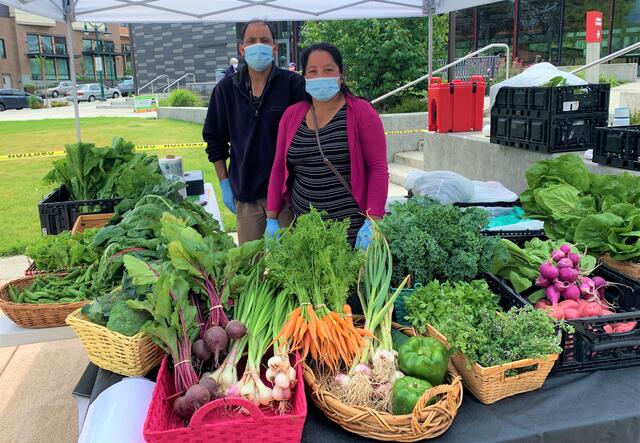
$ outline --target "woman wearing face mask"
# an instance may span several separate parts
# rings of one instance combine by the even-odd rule
[[[291,106],[285,112],[280,122],[276,153],[268,189],[266,236],[275,236],[280,227],[277,219],[281,210],[288,202],[296,216],[308,212],[311,206],[326,212],[331,219],[350,219],[348,234],[350,243],[360,248],[366,248],[370,242],[371,226],[365,215],[375,218],[383,217],[388,188],[388,166],[386,158],[386,142],[382,122],[369,101],[352,95],[344,83],[342,57],[337,48],[329,43],[320,43],[311,46],[304,51],[301,58],[303,74],[306,81],[307,100]]]

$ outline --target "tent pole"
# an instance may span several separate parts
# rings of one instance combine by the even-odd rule
[[[72,86],[72,95],[71,95],[74,108],[76,135],[77,142],[81,143],[81,134],[80,119],[77,95],[77,88],[75,64],[74,59],[73,36],[72,20],[68,17],[66,21],[67,31],[67,43],[69,63],[69,69]]]
[[[433,68],[433,5],[429,1],[428,22],[428,75],[429,73],[428,81],[428,85],[430,85],[432,76]]]

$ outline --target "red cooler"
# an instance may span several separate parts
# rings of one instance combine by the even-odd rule
[[[483,76],[472,76],[469,82],[458,80],[448,83],[442,83],[441,79],[437,77],[432,78],[428,91],[429,130],[439,132],[457,132],[482,131],[485,84]]]

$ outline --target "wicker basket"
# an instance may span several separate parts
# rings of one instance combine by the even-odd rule
[[[91,228],[104,227],[115,214],[113,213],[102,213],[98,214],[87,214],[79,215],[74,224],[71,231],[71,234],[82,232],[86,229]]]
[[[27,303],[16,303],[11,300],[8,291],[8,287],[12,286],[18,289],[22,289],[31,285],[36,277],[34,276],[28,276],[9,281],[0,286],[0,308],[13,322],[22,327],[29,328],[46,328],[64,326],[67,315],[88,303],[89,301],[84,301],[69,303],[50,303],[45,304]]]
[[[507,397],[541,388],[560,354],[549,355],[545,358],[521,360],[505,364],[488,367],[484,367],[476,363],[470,366],[466,357],[460,352],[456,352],[450,357],[461,376],[464,386],[481,402],[485,404],[491,404]],[[449,348],[448,340],[436,329],[428,324],[428,333]],[[527,367],[526,371],[518,374],[517,371]],[[517,374],[510,375],[513,370]]]
[[[449,363],[448,384],[443,384],[432,388],[425,392],[418,402],[412,414],[402,415],[395,415],[365,407],[351,406],[344,403],[331,393],[320,387],[312,370],[305,364],[304,373],[304,378],[310,392],[312,401],[330,419],[348,431],[369,438],[377,440],[403,442],[412,442],[420,440],[434,438],[446,432],[452,423],[462,402],[463,394],[461,379],[452,363]],[[414,329],[394,324],[395,328],[411,336],[417,335]],[[432,396],[437,396],[438,400],[434,405],[425,406]]]
[[[89,321],[78,309],[68,315],[66,322],[80,339],[91,361],[100,368],[125,376],[139,376],[146,375],[151,369],[160,364],[165,353],[161,348],[154,343],[148,334],[140,333],[130,337],[112,331],[102,326]]]
[[[640,264],[632,261],[618,261],[613,259],[609,254],[605,254],[599,258],[608,266],[635,280],[640,280]]]

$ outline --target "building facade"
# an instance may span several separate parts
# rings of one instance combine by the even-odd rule
[[[24,88],[28,83],[38,87],[70,79],[66,24],[0,5],[0,87]],[[128,28],[117,24],[97,24],[73,23],[73,42],[75,67],[78,81],[98,81],[102,78],[98,69],[102,64],[105,83],[114,85],[124,74],[131,74],[131,55]]]
[[[621,49],[640,40],[640,0],[507,0],[455,12],[455,23],[450,23],[455,33],[455,56],[459,57],[492,43],[507,43],[513,48],[514,56],[525,63],[544,61],[563,66],[581,65],[585,63],[586,44],[585,39],[585,30],[586,12],[590,10],[598,10],[603,12],[603,36],[601,50],[603,56]],[[622,57],[621,62],[630,59],[639,60],[640,50],[635,53]]]
[[[137,86],[141,87],[161,75],[167,75],[171,82],[187,74],[194,74],[196,83],[215,82],[219,80],[228,66],[231,57],[239,57],[238,52],[242,23],[168,23],[164,24],[131,24]],[[283,68],[297,59],[298,38],[300,26],[300,22],[279,22],[274,24],[278,49],[277,63]],[[165,80],[157,80],[161,88]]]

